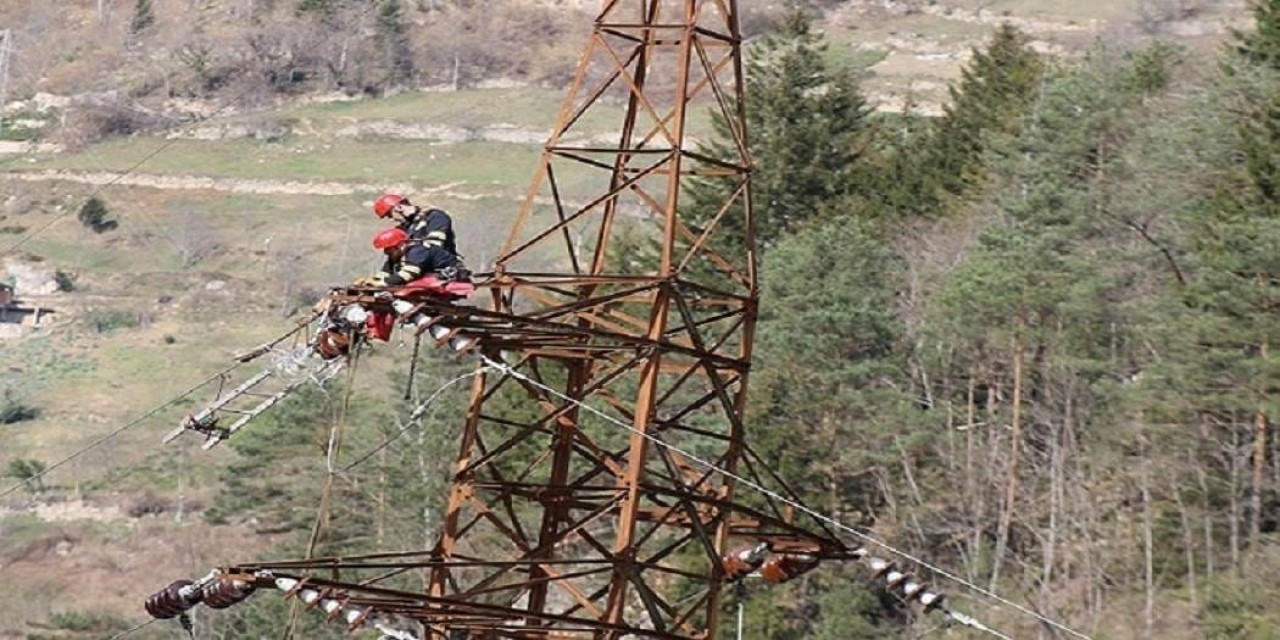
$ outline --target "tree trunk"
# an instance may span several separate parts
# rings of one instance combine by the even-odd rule
[[[1267,392],[1265,385],[1266,363],[1268,356],[1268,342],[1264,339],[1260,348],[1260,357],[1263,361],[1264,381],[1260,391],[1262,395],[1254,419],[1254,437],[1252,459],[1252,478],[1250,496],[1249,546],[1256,549],[1261,532],[1262,510],[1262,495],[1264,491],[1267,463],[1268,441],[1268,418],[1266,410]]]
[[[977,489],[974,467],[974,442],[976,426],[976,372],[971,370],[968,382],[967,394],[965,444],[964,495],[964,501],[968,508],[972,525],[968,554],[970,558],[980,558],[984,515]],[[975,571],[978,567],[970,566],[969,579],[976,579]]]
[[[1206,579],[1212,580],[1215,571],[1214,560],[1213,514],[1206,474],[1194,453],[1189,453],[1189,460],[1194,463],[1201,497],[1202,521],[1205,554],[1205,571]]]
[[[1153,517],[1151,503],[1149,462],[1146,458],[1146,446],[1143,447],[1144,458],[1140,479],[1141,484],[1140,488],[1142,503],[1142,525],[1144,568],[1144,590],[1145,594],[1144,611],[1144,638],[1153,638],[1155,590],[1154,578],[1153,539]]]
[[[1011,429],[1009,453],[1008,472],[1005,487],[1004,502],[997,533],[997,541],[989,587],[994,589],[998,582],[1001,563],[1007,546],[1010,527],[1018,491],[1018,480],[1021,437],[1021,405],[1023,381],[1023,344],[1020,336],[1014,335],[1013,390],[1011,417]]]
[[[1053,616],[1053,591],[1052,587],[1053,573],[1056,560],[1055,556],[1058,539],[1059,512],[1062,501],[1062,450],[1059,443],[1060,427],[1055,421],[1051,424],[1050,443],[1050,473],[1048,529],[1042,552],[1041,601],[1040,609],[1048,615]],[[1068,396],[1068,406],[1070,401]]]
[[[1229,543],[1231,563],[1231,571],[1238,576],[1240,571],[1240,528],[1241,510],[1239,502],[1240,482],[1240,433],[1234,418],[1230,424],[1231,436],[1231,442],[1228,453],[1229,457]]]
[[[1066,464],[1069,453],[1066,438],[1074,422],[1075,404],[1074,400],[1075,380],[1074,373],[1068,370],[1063,377],[1062,390],[1062,422],[1051,421],[1049,449],[1050,457],[1050,498],[1048,532],[1042,557],[1042,600],[1041,609],[1049,615],[1055,614],[1053,579],[1060,566],[1062,575],[1070,575],[1070,545],[1064,540],[1069,536],[1070,508],[1067,490],[1066,473]],[[1062,545],[1062,558],[1057,554]]]
[[[1188,599],[1192,610],[1199,610],[1198,602],[1195,548],[1195,536],[1188,507],[1183,499],[1182,492],[1182,484],[1174,473],[1170,472],[1169,477],[1170,490],[1177,506],[1184,550],[1184,560],[1186,564],[1186,580],[1188,591]]]

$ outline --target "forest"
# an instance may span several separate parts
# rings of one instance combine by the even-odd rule
[[[871,117],[852,78],[822,63],[820,40],[797,18],[757,51],[750,66],[752,121],[758,171],[764,292],[751,421],[785,475],[828,513],[863,524],[997,592],[1100,637],[1272,638],[1280,632],[1274,609],[1279,469],[1271,423],[1276,410],[1275,318],[1280,230],[1277,191],[1280,164],[1280,1],[1255,4],[1256,31],[1240,33],[1213,59],[1199,59],[1160,41],[1129,51],[1098,43],[1082,60],[1056,62],[1036,55],[1017,31],[1006,26],[973,58],[941,119]],[[749,609],[764,638],[902,637],[900,612],[859,590],[855,580],[828,573],[794,589],[793,599],[759,598]],[[1016,637],[1054,637],[1052,630],[1004,613]]]

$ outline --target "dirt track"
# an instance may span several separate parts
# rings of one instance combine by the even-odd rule
[[[472,200],[483,198],[483,194],[458,192],[454,189],[466,183],[458,182],[426,188],[415,185],[395,185],[351,182],[316,182],[287,180],[220,178],[191,175],[168,175],[133,173],[122,175],[117,172],[101,172],[51,170],[34,172],[12,172],[5,176],[10,179],[32,182],[61,181],[102,186],[111,184],[169,190],[198,190],[267,195],[314,195],[337,196],[365,193],[372,194],[380,193],[389,188],[394,189],[401,188],[415,193],[439,195],[457,199]]]

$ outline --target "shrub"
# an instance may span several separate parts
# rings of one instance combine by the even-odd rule
[[[29,488],[34,492],[40,492],[44,487],[41,476],[47,467],[44,463],[38,460],[17,458],[10,461],[5,474],[25,483],[29,483]]]
[[[115,229],[118,225],[117,221],[107,219],[109,211],[104,201],[96,196],[91,196],[81,207],[77,216],[82,225],[98,233]]]
[[[75,285],[73,277],[69,274],[61,271],[56,271],[54,277],[54,279],[59,291],[68,292],[75,290]]]
[[[88,633],[109,633],[122,630],[130,626],[128,622],[116,614],[110,613],[72,610],[52,614],[42,626],[54,630]]]
[[[141,109],[121,97],[114,97],[104,99],[95,104],[90,104],[68,111],[66,125],[61,130],[59,141],[68,147],[76,148],[112,136],[128,135],[162,127],[170,122],[155,113]]]
[[[85,319],[88,325],[98,333],[106,333],[120,329],[137,327],[142,324],[143,319],[139,313],[120,310],[96,310],[86,314]]]
[[[164,513],[170,509],[171,505],[170,501],[166,499],[149,492],[133,501],[128,507],[126,512],[130,517],[137,518],[150,515],[159,515]]]
[[[0,397],[0,424],[11,424],[32,419],[38,416],[39,410],[20,401],[13,398],[7,390],[2,399]]]
[[[138,0],[135,4],[133,16],[130,22],[129,31],[133,34],[138,34],[146,30],[155,23],[156,19],[151,0]]]

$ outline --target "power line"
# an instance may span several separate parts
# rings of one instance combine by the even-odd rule
[[[155,407],[131,421],[49,466],[37,473],[17,483],[0,493],[0,497],[4,497],[32,482],[39,479],[52,471],[139,424],[148,418],[177,403],[206,385],[231,372],[242,364],[237,362],[200,382],[182,393]]]
[[[130,629],[112,636],[107,640],[118,640],[134,633],[149,625],[159,621],[159,618],[153,618],[145,622],[139,624]]]
[[[225,376],[252,359],[252,357],[241,357],[233,364],[221,370],[176,396],[150,410],[131,421],[33,475],[22,480],[0,493],[0,498],[7,496],[22,487],[41,478],[54,470],[135,426],[163,410],[179,402],[196,391],[214,381]],[[301,323],[293,329],[254,350],[254,357],[271,350],[275,346],[305,329],[315,314],[305,323]]]
[[[638,435],[655,444],[682,455],[710,470],[817,519],[850,534],[867,543],[875,545],[910,562],[914,563],[986,597],[1034,618],[1045,624],[1083,640],[1093,640],[1089,636],[967,580],[853,528],[746,478],[724,469],[711,462],[634,427],[581,401],[560,392],[517,371],[508,365],[496,362],[481,354],[480,359],[489,367],[540,388],[634,434]],[[1006,636],[970,617],[960,613],[943,609],[947,614],[959,622],[1002,638]]]
[[[421,425],[420,420],[427,410],[439,395],[447,389],[460,381],[479,375],[483,369],[474,371],[458,376],[446,382],[435,391],[411,413],[404,426],[398,431],[387,438],[381,443],[341,469],[345,473],[387,447],[404,434],[414,428]]]
[[[86,202],[97,195],[104,189],[115,184],[126,177],[143,164],[147,162],[177,142],[177,137],[170,140],[134,164],[111,180],[94,188],[85,199]],[[56,215],[50,220],[33,231],[26,234],[10,246],[4,249],[0,254],[6,254],[16,250],[32,239],[46,230],[70,214],[73,209],[68,209],[67,211]]]

